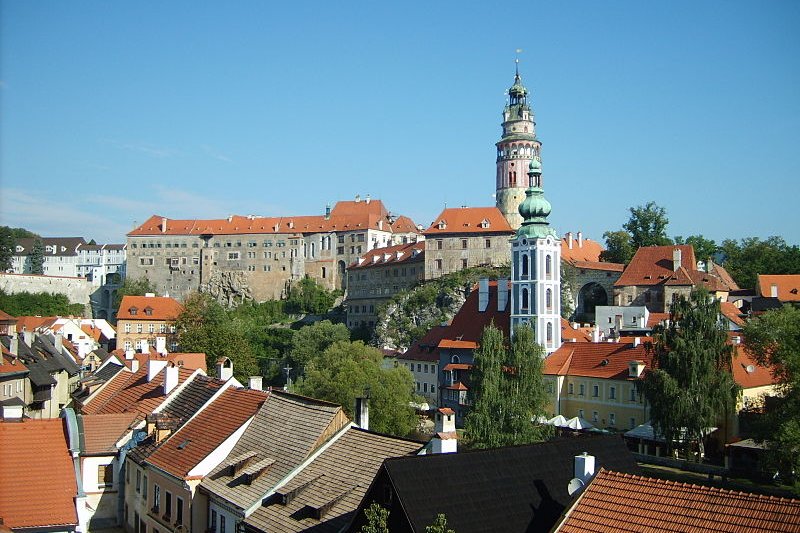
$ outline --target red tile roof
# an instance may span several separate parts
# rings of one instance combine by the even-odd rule
[[[624,264],[607,262],[585,261],[576,261],[572,263],[575,268],[582,269],[616,272],[623,272],[624,268]]]
[[[741,313],[740,309],[730,302],[720,302],[721,313],[732,322],[738,326],[745,326],[745,320],[741,317]]]
[[[368,267],[386,265],[406,263],[412,260],[424,261],[424,252],[425,246],[424,241],[417,241],[419,242],[402,244],[380,248],[376,248],[369,251],[348,267],[349,270],[363,269]]]
[[[451,234],[472,233],[506,233],[513,236],[514,231],[497,207],[462,207],[460,208],[447,208],[442,211],[429,228],[422,233],[429,237]]]
[[[569,235],[562,237],[561,244],[561,256],[562,260],[572,263],[577,261],[592,262],[600,262],[600,254],[603,250],[602,246],[597,242],[587,238],[582,239],[580,247],[576,235],[573,235],[572,242],[572,247],[569,246]]]
[[[146,461],[180,478],[186,478],[195,466],[217,448],[240,427],[256,414],[268,396],[266,392],[231,387],[227,389],[209,405],[160,445]]]
[[[662,322],[669,319],[670,317],[669,313],[664,313],[650,312],[648,316],[647,327],[651,329]]]
[[[652,246],[639,248],[636,253],[615,284],[615,287],[632,286],[651,286],[658,285],[697,286],[701,285],[712,291],[723,291],[734,290],[739,287],[729,285],[730,276],[725,272],[725,276],[720,276],[720,271],[710,273],[698,271],[694,251],[692,245],[670,245],[668,246]],[[676,249],[681,251],[681,266],[674,270],[673,254]],[[715,266],[715,270],[721,268]]]
[[[391,226],[393,233],[419,233],[419,230],[413,220],[408,217],[404,216],[399,216]]]
[[[472,341],[457,340],[447,339],[442,339],[437,346],[440,348],[463,349],[475,349],[479,346],[477,341]]]
[[[573,342],[572,339],[576,342],[591,342],[592,337],[591,328],[573,328],[569,321],[563,318],[561,320],[561,334],[562,342]]]
[[[43,420],[25,420],[21,422],[0,422],[0,441],[2,448],[0,459],[0,516],[5,527],[14,529],[18,528],[73,525],[78,523],[75,501],[77,490],[74,468],[68,445],[64,418]]]
[[[150,320],[171,321],[176,319],[179,314],[184,310],[181,304],[174,299],[169,297],[147,296],[139,296],[125,295],[122,300],[117,315],[117,320],[132,320],[143,321]],[[152,309],[151,315],[146,313],[146,309]],[[135,315],[131,312],[134,308],[137,310]]]
[[[758,286],[762,297],[772,297],[771,288],[773,284],[777,286],[777,297],[780,302],[800,302],[800,274],[784,275],[765,275],[758,275]]]
[[[744,389],[773,385],[778,383],[770,369],[760,365],[749,351],[748,352],[742,344],[734,344],[734,355],[732,361],[732,367],[734,380]]]
[[[558,349],[545,359],[545,367],[543,373],[547,375],[565,375],[623,380],[634,379],[629,377],[629,361],[643,361],[646,369],[652,367],[652,356],[642,343],[638,347],[632,344],[612,343],[570,343],[564,344]]]
[[[16,323],[17,321],[16,317],[14,317],[1,310],[0,311],[0,322],[12,322]]]
[[[55,317],[27,316],[17,317],[17,332],[28,331],[34,331],[46,324],[50,324],[57,318]]]
[[[117,451],[116,444],[131,428],[138,416],[136,412],[129,412],[125,413],[85,415],[81,417],[84,433],[84,453],[89,455],[114,453]]]
[[[754,494],[620,473],[601,469],[580,496],[564,520],[555,530],[567,533],[578,532],[657,531],[734,532],[749,531],[800,532],[800,500]]]
[[[0,375],[19,373],[26,373],[30,370],[23,364],[19,358],[13,356],[4,346],[0,345],[2,352],[2,359],[0,359]]]
[[[142,353],[138,352],[134,353],[134,359],[138,361],[140,367],[148,365],[148,360],[153,359],[166,359],[166,361],[175,363],[177,366],[186,368],[191,370],[200,369],[207,373],[206,354],[202,353],[191,353],[177,352],[167,353],[165,356],[155,351],[155,348],[151,347],[150,351],[146,353]],[[125,359],[125,349],[117,349],[112,352],[128,369],[132,369],[132,360]]]

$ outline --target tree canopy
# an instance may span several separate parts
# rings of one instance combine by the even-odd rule
[[[383,356],[378,349],[364,345],[361,341],[339,341],[335,342],[321,353],[315,355],[308,361],[303,378],[299,380],[296,387],[299,393],[340,404],[352,419],[356,397],[369,393],[370,429],[378,432],[406,436],[416,427],[416,417],[410,403],[417,401],[412,392],[413,379],[410,371],[403,366],[383,368]]]
[[[701,235],[691,235],[685,238],[681,236],[676,236],[674,240],[675,244],[680,245],[691,245],[694,250],[696,259],[707,262],[709,258],[714,259],[720,249],[714,240],[708,239]]]
[[[62,294],[21,292],[14,294],[8,294],[0,289],[0,309],[13,316],[67,316],[71,315],[78,316],[83,316],[86,310],[83,304],[70,302],[67,296]]]
[[[552,428],[533,422],[545,414],[544,408],[547,400],[542,372],[543,368],[543,348],[535,341],[532,329],[528,326],[518,327],[515,331],[510,346],[506,345],[502,332],[492,324],[484,328],[479,347],[475,352],[469,394],[472,405],[465,421],[465,434],[471,447],[488,448],[521,444],[539,441],[548,437]]]
[[[114,308],[119,309],[120,304],[124,296],[143,296],[148,293],[156,293],[156,288],[147,278],[143,277],[135,279],[126,277],[121,285],[116,291],[114,297]]]
[[[703,289],[693,291],[688,299],[682,296],[672,304],[669,323],[654,328],[653,367],[639,379],[637,385],[650,405],[651,421],[655,430],[665,438],[668,448],[681,448],[691,453],[691,446],[697,445],[702,455],[704,451],[703,442],[709,428],[714,427],[733,411],[740,390],[731,373],[732,348],[727,342],[727,332],[720,318],[720,304]]]
[[[755,288],[758,274],[800,274],[800,246],[787,244],[782,237],[773,236],[763,240],[755,237],[745,238],[739,241],[728,239],[724,241],[720,247],[723,255],[723,265],[740,287],[745,288]]]
[[[763,414],[762,423],[755,425],[756,437],[760,440],[766,442],[769,450],[769,466],[797,485],[800,485],[800,410],[800,309],[787,305],[780,309],[772,310],[749,321],[744,328],[744,346],[761,364],[771,368],[779,388],[779,396],[771,399]]]
[[[321,286],[313,278],[307,277],[299,282],[291,286],[288,296],[284,304],[284,308],[287,313],[299,314],[301,313],[322,314],[327,312],[333,305],[336,299],[341,294],[337,291],[330,291]]]
[[[672,242],[667,236],[666,229],[669,221],[665,209],[651,201],[643,206],[629,208],[630,216],[627,222],[623,224],[623,230],[605,232],[603,236],[606,241],[606,249],[601,254],[601,260],[620,263],[628,263],[639,247],[648,246],[666,245]]]
[[[299,370],[315,357],[322,353],[330,346],[338,341],[350,341],[350,334],[346,326],[340,323],[334,324],[327,320],[300,328],[293,336],[289,352],[289,356],[292,362]]]

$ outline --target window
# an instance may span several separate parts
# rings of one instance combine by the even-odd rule
[[[140,265],[143,266],[151,266],[155,263],[152,257],[141,257],[140,260]]]
[[[612,386],[609,390],[609,397],[611,400],[615,400],[616,398],[616,387]]]
[[[153,333],[155,332],[155,325],[153,324],[149,324],[148,327],[148,332],[152,334]]]
[[[592,422],[598,422],[599,417],[599,413],[597,411],[593,411],[592,420]]]
[[[124,326],[124,329],[125,333],[130,333],[131,331],[131,325],[130,323],[126,323]]]
[[[485,248],[489,249],[490,247],[491,249],[491,239],[487,239],[489,238],[485,239]]]
[[[159,512],[160,504],[160,487],[158,484],[154,484],[153,489],[153,500],[152,511],[157,514]]]
[[[443,241],[441,240],[437,240],[436,243],[436,249],[438,250],[442,250],[443,246]]]
[[[178,524],[182,524],[183,522],[183,501],[180,497],[176,497],[176,519],[175,523]]]
[[[574,392],[574,384],[570,383],[568,386],[568,392],[569,394],[573,394]]]
[[[582,418],[584,417],[584,411],[583,409],[579,409],[578,416]]]
[[[598,397],[599,395],[599,386],[597,385],[593,385],[593,397]]]
[[[629,425],[630,429],[634,429],[636,426],[636,419],[633,417],[631,417],[629,421]]]
[[[546,256],[545,265],[545,273],[547,277],[547,279],[551,279],[552,275],[552,257],[549,255]]]
[[[461,260],[461,265],[463,269],[466,269],[468,265],[468,260],[465,258]]]
[[[552,305],[553,307],[552,298],[552,290],[547,288],[546,293],[546,306],[548,311],[552,311]]]
[[[220,515],[220,533],[225,533],[226,523],[226,518],[224,515]]]
[[[585,394],[585,384],[580,384],[579,387],[579,394],[580,396],[584,396]]]
[[[127,467],[125,468],[126,472],[126,484],[130,484],[130,468]]]
[[[442,259],[436,259],[435,262],[437,271],[438,270],[442,270],[443,266],[442,261]]]
[[[172,509],[172,495],[169,491],[165,491],[165,497],[164,516],[163,514],[164,519],[169,520],[171,519]]]
[[[113,486],[113,464],[106,465],[98,465],[98,476],[97,483],[99,487],[109,487]]]
[[[166,333],[166,324],[160,324],[159,331],[161,333]]]
[[[238,252],[228,252],[227,257],[228,260],[239,260],[240,256],[240,252],[236,251]]]
[[[135,488],[137,493],[141,493],[141,471],[137,469],[136,474],[136,479]]]
[[[428,366],[428,364],[424,364],[424,372],[427,373],[428,373],[429,364]]]
[[[636,400],[636,391],[635,387],[631,387],[630,392],[630,396],[629,398],[631,402],[635,402]]]
[[[137,333],[142,333],[143,331],[143,324],[139,323],[136,328],[137,329]]]
[[[609,416],[609,425],[611,426],[615,426],[616,424],[615,415],[614,413],[610,413]]]
[[[468,240],[466,239],[462,239],[461,243],[462,245],[462,249],[467,249],[468,247]]]
[[[148,478],[146,474],[143,475],[142,490],[142,494],[146,497],[148,489]]]

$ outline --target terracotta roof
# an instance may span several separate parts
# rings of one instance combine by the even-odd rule
[[[470,370],[473,366],[472,364],[460,363],[449,363],[443,367],[442,371],[461,370]]]
[[[506,233],[513,236],[514,231],[497,207],[461,207],[459,208],[447,208],[442,211],[429,228],[422,233],[428,237],[458,233]]]
[[[391,225],[393,233],[419,233],[417,226],[410,217],[402,216],[398,216],[394,223]]]
[[[760,495],[609,471],[601,468],[556,530],[563,532],[670,531],[740,532],[749,531],[800,532],[800,500]]]
[[[26,316],[17,317],[17,332],[30,331],[34,331],[43,326],[51,323],[55,321],[56,317]]]
[[[0,345],[0,349],[2,349],[2,359],[0,359],[0,375],[5,375],[17,373],[28,373],[29,371],[28,367],[18,358],[13,356],[4,346]]]
[[[768,275],[759,275],[757,283],[762,297],[772,297],[771,286],[776,284],[777,290],[777,297],[780,302],[800,302],[800,274],[782,275]]]
[[[464,391],[468,390],[468,387],[461,382],[457,382],[452,385],[444,387],[449,390],[455,390]]]
[[[179,478],[187,478],[191,470],[218,447],[247,421],[254,416],[268,396],[266,392],[246,389],[228,388],[210,404],[165,441],[147,458],[147,462]]]
[[[171,321],[176,319],[179,314],[184,310],[181,304],[174,299],[169,297],[149,296],[137,296],[127,295],[122,298],[117,315],[117,320],[132,320],[143,321],[152,320]],[[146,309],[152,309],[151,314],[147,314]],[[136,309],[136,315],[132,314],[132,309]]]
[[[629,378],[629,362],[637,360],[644,361],[647,368],[652,367],[652,356],[643,344],[639,345],[603,342],[605,343],[566,343],[545,359],[545,367],[543,373],[547,375],[565,375],[626,380],[636,378]]]
[[[8,323],[7,322],[15,323],[17,322],[17,318],[12,316],[1,310],[0,311],[0,322]]]
[[[292,497],[285,505],[278,499],[272,499],[271,503],[258,508],[244,521],[255,530],[286,533],[290,532],[311,531],[322,533],[341,531],[348,524],[384,461],[393,457],[411,456],[421,448],[421,443],[368,432],[352,426],[299,473],[276,491],[279,495],[292,492]],[[319,510],[322,515],[319,519],[313,516],[313,512]]]
[[[572,238],[572,247],[569,246],[569,235],[565,235],[561,240],[561,256],[562,260],[572,263],[577,261],[586,262],[600,262],[600,254],[604,249],[598,242],[587,238],[583,238],[580,247],[576,234]]]
[[[593,270],[617,272],[623,272],[625,266],[624,264],[607,262],[587,261],[576,261],[572,263],[575,268]]]
[[[83,414],[108,414],[113,413],[136,412],[142,417],[150,413],[167,397],[163,394],[163,387],[164,375],[163,371],[151,381],[147,382],[147,365],[141,365],[137,373],[125,372],[119,372],[108,381],[103,388],[81,408]],[[193,374],[194,370],[181,367],[179,371],[179,385]]]
[[[106,338],[100,328],[94,327],[89,324],[81,324],[81,330],[88,335],[94,340],[99,343]]]
[[[573,328],[571,323],[567,320],[561,317],[561,334],[562,342],[566,343],[569,342],[591,342],[592,336],[591,328],[585,328],[581,327],[577,328]]]
[[[131,428],[138,415],[134,411],[125,413],[107,414],[82,415],[78,417],[83,426],[84,444],[82,453],[93,455],[115,453],[117,449],[116,444]]]
[[[746,350],[744,345],[740,344],[735,344],[732,362],[732,368],[734,380],[744,389],[773,385],[778,383],[770,369],[759,364],[753,356]]]
[[[475,349],[480,345],[474,341],[454,340],[448,339],[444,339],[439,342],[438,348],[469,349]]]
[[[740,309],[730,302],[720,302],[721,313],[732,322],[738,326],[745,326],[745,320],[741,317],[741,313]]]
[[[650,312],[648,316],[647,328],[651,329],[662,322],[669,319],[670,317],[669,313],[664,313]]]
[[[376,248],[359,257],[359,259],[348,266],[349,270],[363,269],[375,266],[389,265],[405,263],[414,260],[422,262],[424,259],[424,252],[425,246],[424,241],[417,241],[419,242],[402,244],[380,248]]]
[[[64,419],[34,420],[26,419],[21,422],[0,422],[0,441],[2,445],[2,458],[0,462],[0,515],[3,519],[3,525],[11,529],[33,527],[77,525],[78,521],[74,498],[77,494],[75,471],[69,449]]]

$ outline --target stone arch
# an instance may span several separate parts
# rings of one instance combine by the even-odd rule
[[[595,323],[595,307],[609,305],[609,295],[605,288],[600,284],[596,282],[589,282],[582,286],[578,293],[575,312],[575,316],[578,321]]]

